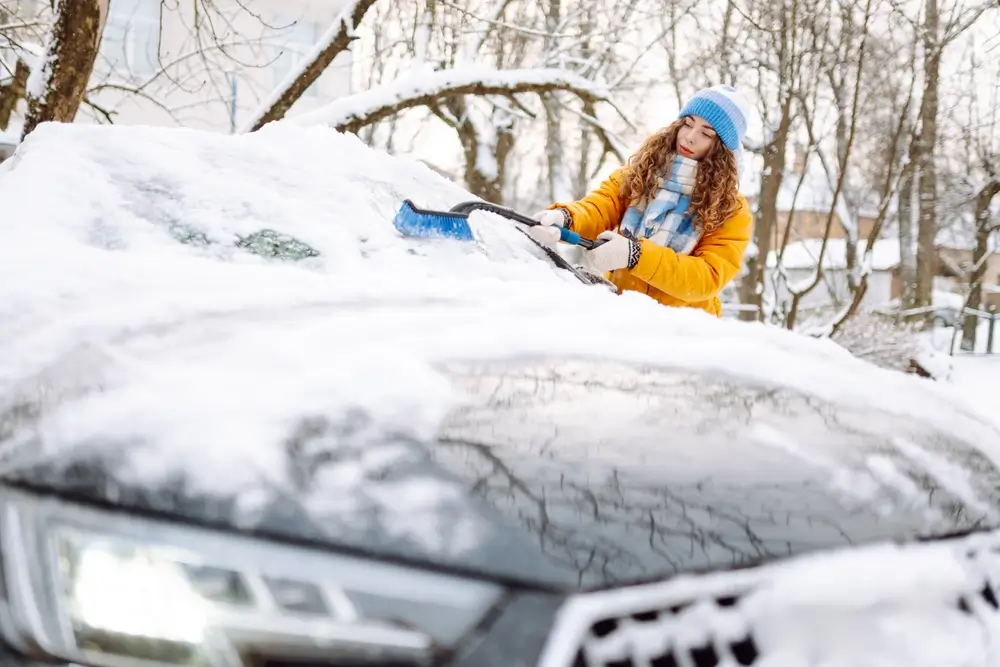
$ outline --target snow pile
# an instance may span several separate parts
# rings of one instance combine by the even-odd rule
[[[997,393],[997,388],[1000,384],[1000,354],[994,354],[984,357],[971,356],[954,358],[954,364],[949,381],[966,397],[970,404],[978,407],[982,414],[992,417],[1000,428],[1000,397]]]
[[[1000,353],[986,354],[981,352],[972,354],[959,351],[953,356],[935,350],[927,349],[919,357],[920,363],[931,372],[938,381],[946,384],[965,399],[969,405],[975,408],[984,416],[991,419],[1000,427],[1000,399],[995,388],[1000,385]],[[952,329],[941,328],[933,330],[932,334],[941,331],[951,333]],[[976,341],[982,341],[985,337],[985,331],[981,331]]]
[[[862,363],[836,344],[754,324],[720,320],[697,311],[665,308],[638,294],[616,296],[599,287],[584,287],[552,263],[507,221],[482,213],[471,218],[481,243],[404,240],[390,222],[404,196],[427,208],[447,208],[471,195],[423,166],[369,150],[358,139],[321,128],[276,123],[250,135],[227,136],[186,130],[65,125],[41,126],[0,169],[0,200],[4,213],[4,243],[0,245],[0,433],[8,434],[0,449],[22,445],[40,455],[127,442],[145,444],[133,454],[132,473],[144,479],[187,470],[193,484],[219,490],[266,478],[285,485],[285,440],[293,425],[318,414],[333,419],[359,410],[393,431],[427,438],[463,397],[440,373],[439,362],[452,359],[586,357],[717,372],[766,384],[790,387],[830,401],[881,408],[968,438],[1000,462],[997,430],[970,413],[948,389]],[[25,405],[52,402],[37,422],[24,419]]]

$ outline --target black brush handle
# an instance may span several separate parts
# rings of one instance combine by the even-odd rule
[[[482,210],[496,214],[508,219],[530,226],[538,226],[540,223],[532,218],[519,213],[509,208],[487,202],[477,201],[470,201],[457,204],[450,209],[451,213],[466,215],[475,210]],[[574,232],[570,232],[571,236],[566,238],[567,234],[562,234],[563,239],[574,243],[588,250],[593,249],[607,242],[606,240],[594,241],[584,238]],[[570,231],[564,229],[565,233]]]

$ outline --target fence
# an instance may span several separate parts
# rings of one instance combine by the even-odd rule
[[[1000,318],[996,306],[991,305],[985,310],[964,307],[960,309],[949,306],[932,306],[895,311],[890,314],[896,318],[897,323],[931,315],[931,324],[933,328],[953,329],[949,346],[949,354],[953,355],[957,352],[968,354],[984,353],[991,354],[996,352],[994,345],[997,340],[997,322]],[[964,318],[970,316],[976,318],[977,343],[979,339],[978,331],[985,321],[986,327],[986,337],[985,350],[965,349],[963,330]],[[963,343],[956,350],[955,339],[962,339]]]

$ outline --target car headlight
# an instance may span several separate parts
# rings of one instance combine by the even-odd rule
[[[3,488],[0,492],[0,634],[7,645],[28,656],[110,667],[134,667],[138,665],[267,665],[302,660],[327,664],[428,665],[456,646],[500,600],[504,591],[494,584],[246,537],[117,514]]]

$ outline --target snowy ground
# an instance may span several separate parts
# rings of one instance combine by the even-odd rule
[[[951,372],[947,380],[958,387],[972,404],[985,415],[994,419],[1000,426],[1000,394],[997,390],[1000,385],[1000,354],[981,357],[966,356],[953,358]]]
[[[939,326],[931,330],[925,338],[928,347],[935,352],[946,354],[950,348],[957,354],[965,354],[961,348],[962,336],[960,330],[956,336],[953,327]],[[978,355],[991,354],[1000,355],[1000,318],[994,323],[993,340],[990,340],[990,321],[983,319],[978,325],[974,352]]]
[[[938,326],[921,335],[922,350],[918,359],[934,376],[936,380],[957,390],[968,404],[989,419],[1000,425],[1000,394],[996,391],[1000,384],[1000,319],[993,324],[992,341],[989,321],[980,321],[977,332],[975,350],[971,352],[961,350],[961,329],[957,333],[953,327]],[[960,296],[954,295],[955,299],[951,305],[957,309],[964,305]]]
[[[959,352],[952,356],[947,355],[947,344],[950,340],[951,329],[939,328],[928,334],[936,343],[945,341],[945,352],[941,352],[936,344],[919,357],[921,362],[934,376],[937,381],[954,389],[974,409],[988,419],[994,421],[1000,428],[1000,394],[997,390],[1000,385],[1000,353],[990,354],[971,354]]]

